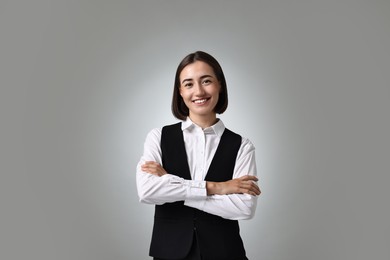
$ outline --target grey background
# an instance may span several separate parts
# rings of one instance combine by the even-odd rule
[[[251,139],[257,149],[257,162],[263,193],[260,197],[255,218],[240,224],[249,259],[277,260],[390,259],[389,195],[390,127],[390,1],[333,0],[323,1],[95,1],[4,1],[0,3],[0,113],[1,117],[0,258],[5,260],[24,259],[95,259],[147,259],[152,224],[153,206],[138,203],[135,182],[135,166],[142,152],[144,139],[149,129],[176,122],[170,112],[170,102],[175,68],[181,59],[190,52],[201,50],[209,52],[219,60],[226,74],[230,98],[229,108],[221,117],[229,128]]]

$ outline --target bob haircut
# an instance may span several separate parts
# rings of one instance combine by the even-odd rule
[[[180,94],[180,86],[181,88],[180,79],[180,74],[184,67],[197,61],[201,61],[206,63],[213,68],[214,73],[219,81],[221,87],[218,101],[213,111],[221,115],[227,108],[228,104],[228,99],[227,86],[224,74],[220,65],[216,59],[208,53],[200,51],[197,51],[186,56],[179,64],[176,72],[174,86],[172,102],[172,112],[174,116],[180,120],[185,120],[189,114],[189,109],[185,104]]]

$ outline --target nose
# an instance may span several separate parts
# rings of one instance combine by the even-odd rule
[[[203,85],[199,82],[195,84],[195,88],[194,91],[196,96],[202,96],[206,93],[205,92]]]

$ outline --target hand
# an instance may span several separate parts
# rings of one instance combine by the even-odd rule
[[[255,183],[259,179],[255,176],[250,175],[246,175],[239,178],[234,179],[224,182],[207,182],[206,185],[208,195],[219,194],[219,195],[232,194],[242,194],[244,193],[256,196],[256,195],[260,195],[261,191],[257,184]]]
[[[157,176],[161,176],[167,173],[163,167],[158,163],[153,161],[146,161],[145,164],[141,165],[141,170],[147,173],[149,173]]]

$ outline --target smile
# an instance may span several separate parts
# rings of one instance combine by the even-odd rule
[[[211,98],[204,98],[202,99],[198,99],[192,101],[196,104],[203,104],[209,100]]]

